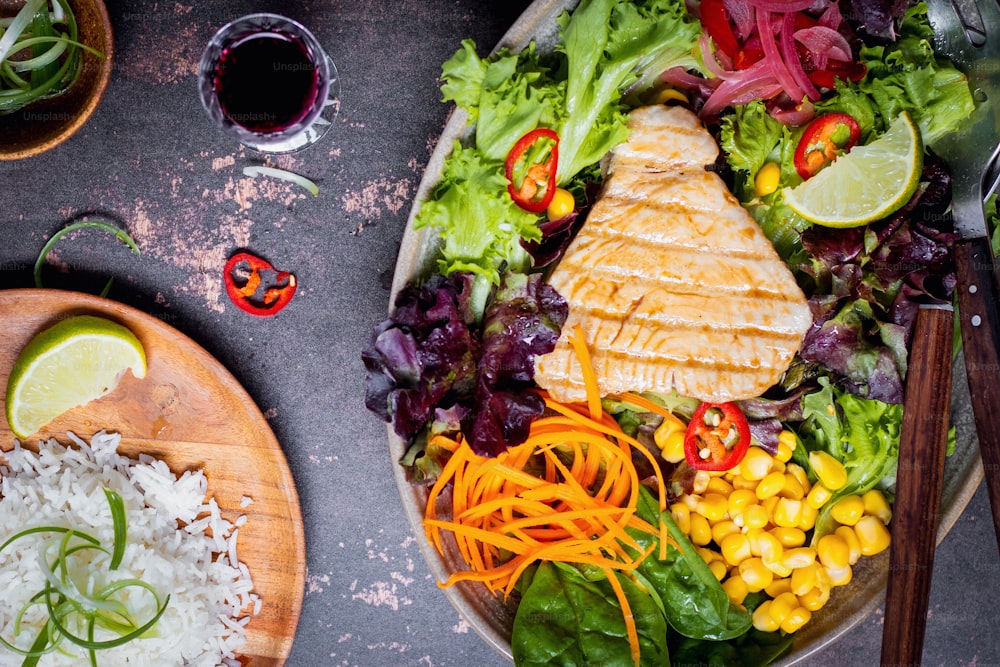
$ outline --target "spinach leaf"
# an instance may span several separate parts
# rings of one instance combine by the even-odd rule
[[[670,645],[675,664],[698,665],[705,667],[762,667],[775,661],[787,652],[791,646],[795,635],[778,632],[766,633],[752,628],[742,636],[726,641],[708,641],[679,637],[677,643]]]
[[[586,575],[575,567],[559,563],[543,562],[535,569],[524,589],[514,622],[511,644],[515,663],[520,667],[599,665],[611,667],[633,665],[622,610],[610,583],[601,571],[589,567]],[[639,637],[641,665],[658,666],[670,664],[666,641],[667,625],[653,598],[645,593],[628,577],[616,573],[633,613]]]
[[[752,619],[747,612],[732,604],[721,585],[685,535],[674,522],[669,512],[659,513],[658,503],[644,486],[640,491],[637,514],[652,525],[658,525],[661,518],[667,525],[669,536],[678,547],[668,545],[665,561],[657,559],[660,551],[658,538],[638,530],[628,531],[644,549],[655,546],[649,556],[644,559],[637,569],[640,575],[652,584],[663,605],[670,626],[682,635],[696,639],[720,640],[729,639],[742,635],[751,627]]]

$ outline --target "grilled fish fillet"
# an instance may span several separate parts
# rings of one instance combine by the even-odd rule
[[[739,204],[718,175],[705,169],[719,155],[716,143],[694,114],[680,107],[652,106],[634,110],[630,117],[631,137],[611,154],[604,192],[551,276],[550,283],[569,302],[569,317],[554,351],[536,359],[536,382],[558,400],[571,401],[585,398],[584,380],[567,336],[579,324],[588,343],[602,396],[631,391],[673,392],[707,401],[718,402],[757,397],[781,378],[812,321],[806,298],[758,225]]]

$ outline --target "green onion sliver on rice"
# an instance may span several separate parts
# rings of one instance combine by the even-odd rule
[[[70,447],[53,440],[39,443],[37,455],[16,442],[13,450],[0,456],[0,589],[5,592],[0,611],[0,664],[70,666],[132,664],[239,665],[236,654],[245,641],[245,626],[262,608],[247,567],[237,559],[236,541],[244,516],[231,523],[223,517],[215,500],[207,496],[207,479],[201,470],[175,476],[164,462],[145,455],[136,461],[116,453],[121,436],[101,431],[87,442],[69,433]]]

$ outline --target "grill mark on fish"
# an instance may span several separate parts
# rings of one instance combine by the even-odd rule
[[[579,400],[586,395],[576,359],[567,338],[569,328],[579,325],[585,334],[602,394],[630,391],[674,391],[703,400],[722,401],[757,396],[774,383],[792,360],[811,321],[808,305],[790,272],[757,225],[726,188],[718,175],[705,169],[718,156],[718,147],[695,115],[684,109],[659,106],[632,111],[630,140],[616,148],[609,160],[606,188],[549,281],[570,303],[570,315],[554,352],[536,359],[536,381],[559,400]]]

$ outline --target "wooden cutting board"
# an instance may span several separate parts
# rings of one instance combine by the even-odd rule
[[[241,655],[245,664],[255,667],[283,665],[291,648],[304,594],[305,570],[304,534],[297,492],[282,449],[261,412],[235,378],[216,360],[192,340],[155,317],[119,303],[86,294],[44,289],[0,290],[0,321],[4,322],[0,344],[0,413],[3,413],[7,379],[21,349],[36,333],[64,318],[82,313],[106,317],[131,329],[142,343],[147,354],[147,376],[139,381],[128,372],[113,392],[84,406],[70,410],[23,444],[36,451],[38,439],[53,437],[68,445],[67,430],[87,439],[102,428],[123,435],[119,453],[135,458],[142,452],[164,460],[175,474],[202,468],[207,478],[209,495],[216,499],[225,517],[232,521],[242,514],[248,517],[238,534],[238,557],[249,569],[263,608],[247,625],[247,642]],[[12,450],[15,438],[5,419],[0,416],[0,452]],[[245,508],[240,505],[245,495],[254,501]]]

